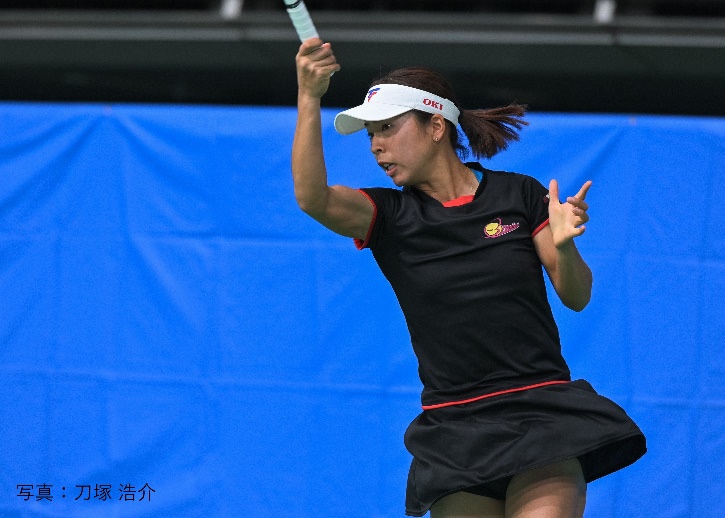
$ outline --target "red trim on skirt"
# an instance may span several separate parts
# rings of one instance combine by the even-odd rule
[[[523,391],[537,388],[551,385],[571,383],[569,381],[550,381],[522,387],[514,388],[486,394],[472,398],[462,400],[430,405],[423,405],[422,408],[425,411],[445,407],[465,404],[501,395]]]

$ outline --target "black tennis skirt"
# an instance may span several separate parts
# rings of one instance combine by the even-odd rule
[[[579,458],[586,482],[590,482],[632,464],[646,452],[645,436],[623,409],[610,400],[597,394],[587,381],[578,380],[493,397],[470,403],[424,411],[409,426],[405,435],[405,446],[414,457],[409,472],[406,496],[406,515],[423,516],[438,499],[455,492],[465,491],[498,499],[505,499],[506,489],[513,475],[566,459]]]

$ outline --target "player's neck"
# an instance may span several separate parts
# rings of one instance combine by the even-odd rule
[[[450,160],[442,161],[433,165],[428,179],[414,187],[443,203],[466,196],[473,195],[478,187],[478,180],[471,170],[462,163],[456,155],[455,160]]]

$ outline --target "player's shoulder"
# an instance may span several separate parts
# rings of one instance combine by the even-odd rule
[[[399,210],[401,203],[401,198],[403,194],[400,189],[387,187],[366,187],[358,189],[362,192],[372,201],[377,211],[382,211],[387,213]]]
[[[402,192],[401,189],[386,187],[364,187],[359,189],[370,195],[374,195],[392,197],[400,196]]]
[[[475,162],[466,164],[466,165],[477,170],[482,173],[487,183],[486,187],[492,190],[497,189],[501,189],[543,187],[540,181],[533,176],[523,173],[511,171],[489,169],[482,166],[479,163]]]
[[[522,173],[513,171],[489,169],[476,162],[470,162],[465,165],[471,168],[477,170],[485,176],[487,176],[491,179],[501,183],[520,183],[530,181],[535,179],[529,175]]]
[[[359,190],[367,194],[376,204],[391,203],[399,202],[402,192],[400,189],[387,187],[364,187]]]

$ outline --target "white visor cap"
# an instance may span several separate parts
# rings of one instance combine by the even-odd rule
[[[423,90],[396,84],[381,84],[373,87],[367,93],[363,104],[340,113],[335,117],[334,124],[336,130],[343,135],[348,135],[363,129],[365,122],[377,122],[387,120],[412,110],[418,110],[433,114],[439,114],[457,126],[460,112],[453,102]]]

